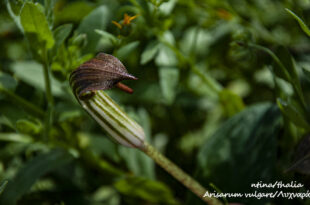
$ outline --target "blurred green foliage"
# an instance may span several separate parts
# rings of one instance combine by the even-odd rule
[[[171,159],[210,190],[216,189],[225,192],[252,192],[251,183],[281,180],[285,182],[297,181],[305,185],[300,192],[310,188],[309,176],[310,116],[310,59],[309,40],[310,4],[309,0],[144,0],[71,0],[7,0],[0,3],[0,184],[0,204],[107,204],[111,205],[128,204],[198,204],[202,203],[161,169],[156,167],[153,161],[137,150],[126,148],[111,142],[97,124],[81,108],[72,94],[68,81],[70,72],[100,52],[110,53],[121,60],[130,73],[138,77],[139,81],[125,82],[135,90],[134,94],[128,95],[116,89],[107,91],[144,129],[148,140]],[[309,200],[288,200],[281,198],[250,201],[242,198],[230,198],[226,201],[256,204],[310,204]]]

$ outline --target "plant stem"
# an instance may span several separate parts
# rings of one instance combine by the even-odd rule
[[[203,197],[207,190],[195,180],[187,174],[176,165],[159,152],[151,145],[146,142],[144,142],[144,146],[141,150],[154,160],[154,161],[164,169],[171,175],[185,186],[201,199],[207,203],[211,205],[218,205],[222,204],[217,198]]]
[[[307,104],[306,104],[304,96],[301,90],[301,87],[300,82],[296,82],[293,80],[292,79],[289,73],[286,68],[281,61],[274,53],[274,52],[267,48],[262,46],[250,43],[249,42],[248,46],[265,52],[269,54],[272,58],[278,65],[283,73],[284,73],[286,80],[290,82],[296,93],[301,103],[304,112],[307,113]]]
[[[44,78],[45,82],[46,96],[47,100],[49,104],[54,105],[54,101],[51,89],[50,75],[48,58],[47,56],[47,52],[46,51],[46,56],[44,61],[45,61],[43,66],[44,68]]]
[[[12,102],[22,106],[24,109],[39,117],[43,117],[44,116],[44,112],[43,111],[32,104],[19,96],[9,90],[5,89],[0,87],[0,92],[3,92],[7,97],[11,98]]]
[[[85,163],[92,167],[93,167],[101,172],[106,175],[108,174],[108,175],[120,177],[127,175],[129,174],[120,169],[113,166],[106,161],[95,155],[89,150],[85,149],[81,149],[80,151],[81,157],[82,160],[86,162]]]
[[[265,52],[271,56],[273,60],[277,63],[280,68],[282,72],[283,74],[284,72],[285,77],[291,81],[290,79],[291,79],[290,75],[285,67],[280,60],[274,53],[273,51],[272,51],[268,48],[258,45],[250,43],[247,45],[258,50],[264,51]]]
[[[200,78],[202,79],[202,80],[214,93],[219,94],[219,93],[222,89],[221,85],[214,79],[210,78],[212,77],[207,76],[196,67],[194,63],[190,58],[183,55],[175,46],[168,42],[164,40],[161,40],[162,44],[163,43],[171,49],[172,49],[178,58],[180,62],[186,63],[189,64],[189,68]]]
[[[44,53],[44,59],[43,68],[45,84],[46,98],[48,103],[47,114],[46,112],[45,123],[45,129],[44,136],[45,134],[45,139],[48,139],[50,129],[52,125],[53,121],[53,117],[54,101],[51,89],[50,74],[49,68],[49,64],[47,52],[46,50]]]
[[[214,92],[217,94],[219,94],[222,89],[221,85],[218,83],[213,79],[201,72],[196,66],[192,65],[191,64],[190,68],[196,75],[200,77],[205,84]]]

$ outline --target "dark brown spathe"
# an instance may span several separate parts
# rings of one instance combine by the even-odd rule
[[[84,63],[71,73],[70,78],[70,83],[75,94],[79,97],[86,93],[95,91],[99,90],[103,90],[110,89],[116,86],[127,92],[131,93],[133,91],[123,84],[120,83],[120,81],[125,80],[136,80],[137,78],[130,74],[128,72],[123,64],[115,57],[111,55],[103,53],[99,53],[96,57]]]

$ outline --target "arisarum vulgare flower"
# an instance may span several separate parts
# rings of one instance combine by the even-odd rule
[[[123,84],[120,83],[120,81],[128,79],[136,80],[137,78],[129,74],[123,64],[115,57],[108,54],[100,53],[93,59],[86,62],[73,71],[70,77],[70,84],[79,102],[86,111],[100,124],[113,140],[127,147],[133,147],[142,148],[144,144],[144,132],[140,125],[139,125],[126,114],[103,90],[109,89],[116,86],[127,92],[131,93],[133,91]]]
[[[152,146],[145,141],[145,135],[143,129],[122,110],[104,91],[104,90],[117,87],[126,92],[133,93],[132,89],[121,83],[122,80],[136,80],[137,78],[129,74],[123,64],[115,57],[111,55],[100,53],[93,59],[84,63],[71,73],[70,78],[70,84],[77,99],[83,108],[96,120],[112,139],[122,145],[133,148],[138,148],[150,157],[170,174],[204,201],[210,204],[222,204],[219,200],[209,197],[204,197],[206,189],[172,162],[160,153]]]

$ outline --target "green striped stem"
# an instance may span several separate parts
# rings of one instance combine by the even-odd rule
[[[204,196],[207,191],[206,188],[205,188],[194,179],[186,173],[175,164],[168,159],[152,146],[146,142],[145,141],[145,146],[143,150],[142,151],[146,153],[149,156],[159,165],[164,169],[171,175],[180,182],[197,196],[203,200],[205,202],[211,205],[220,205],[223,203],[222,202],[215,198],[208,197]]]
[[[133,148],[137,148],[144,152],[163,168],[171,175],[179,181],[186,187],[204,201],[209,204],[216,205],[223,204],[215,198],[203,197],[207,190],[201,185],[172,162],[160,153],[151,145],[144,141],[145,135],[143,130],[140,125],[130,118],[127,115],[104,91],[95,91],[94,94],[82,100],[77,97],[79,101],[82,106],[103,128],[109,135],[113,140],[125,146]]]

